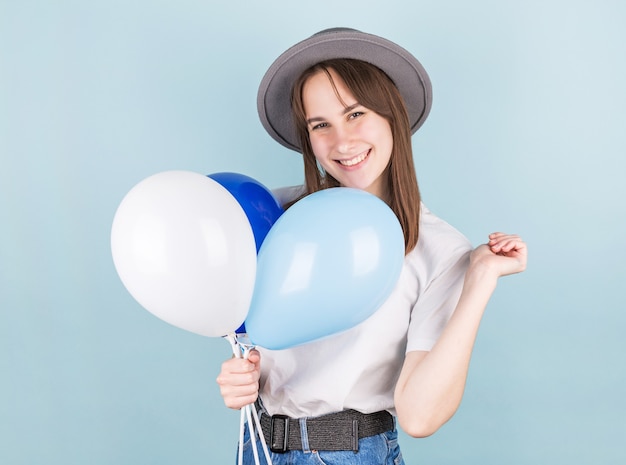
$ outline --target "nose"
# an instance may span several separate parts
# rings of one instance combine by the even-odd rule
[[[344,126],[340,127],[335,126],[335,150],[339,153],[343,154],[350,153],[354,146],[354,139],[353,134],[350,128]]]

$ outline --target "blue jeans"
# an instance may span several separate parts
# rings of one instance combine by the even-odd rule
[[[398,442],[397,430],[393,430],[374,436],[360,439],[358,454],[351,451],[289,451],[285,453],[270,453],[273,465],[405,465],[402,456]],[[255,465],[253,449],[247,424],[244,435],[243,460],[243,465]],[[256,442],[260,465],[267,465],[260,438],[256,437]]]

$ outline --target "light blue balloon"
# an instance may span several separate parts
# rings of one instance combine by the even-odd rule
[[[346,330],[362,322],[374,313],[388,297],[397,283],[404,261],[404,237],[399,221],[391,209],[379,198],[364,191],[350,188],[331,188],[314,193],[298,201],[279,218],[268,233],[258,253],[257,274],[252,301],[245,323],[248,336],[255,345],[275,350],[292,347]]]

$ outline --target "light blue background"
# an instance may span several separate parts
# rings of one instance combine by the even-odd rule
[[[139,180],[163,170],[184,169],[204,173],[232,171],[248,174],[271,188],[302,182],[300,157],[278,146],[261,128],[256,113],[256,89],[267,66],[285,48],[323,28],[343,25],[382,35],[405,46],[421,60],[434,82],[434,106],[429,120],[414,138],[418,176],[426,204],[478,244],[493,230],[517,231],[527,240],[531,253],[528,272],[502,280],[483,320],[463,403],[457,415],[435,435],[422,441],[401,437],[407,464],[625,464],[626,362],[624,281],[626,114],[626,8],[620,0],[430,1],[293,2],[98,0],[0,0],[0,464],[199,464],[234,463],[239,415],[223,406],[214,380],[230,349],[226,341],[198,336],[165,324],[141,308],[124,289],[113,267],[109,244],[111,221],[121,199]]]

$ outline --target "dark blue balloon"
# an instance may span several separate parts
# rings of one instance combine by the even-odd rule
[[[284,211],[269,189],[251,177],[242,174],[230,172],[222,172],[207,175],[229,191],[235,198],[243,209],[249,221],[252,228],[255,240],[257,253],[270,229]]]

